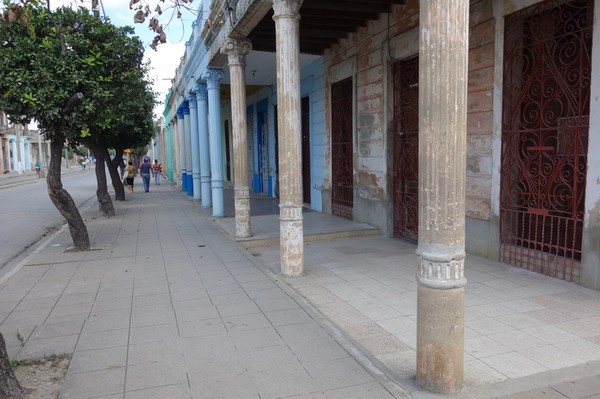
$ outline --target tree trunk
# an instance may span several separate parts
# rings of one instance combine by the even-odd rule
[[[5,340],[0,332],[0,398],[22,398],[26,391],[21,386],[15,376],[10,364],[6,347]]]
[[[97,190],[96,192],[100,211],[102,212],[104,216],[110,217],[115,216],[115,210],[107,188],[107,182],[105,164],[105,155],[106,151],[104,147],[98,144],[89,144],[96,158],[95,169],[97,181]]]
[[[85,224],[74,201],[68,192],[63,187],[61,179],[61,170],[62,150],[64,146],[64,138],[56,137],[51,140],[51,153],[50,162],[48,170],[47,182],[49,197],[54,205],[66,220],[69,226],[70,232],[73,242],[75,248],[79,250],[88,250],[90,247],[89,235]]]
[[[122,180],[122,174],[118,170],[119,166],[121,166],[123,162],[122,159],[122,151],[117,150],[115,157],[111,160],[107,149],[105,149],[105,160],[108,167],[109,173],[111,180],[115,193],[115,200],[120,201],[125,201],[125,193],[124,186]]]

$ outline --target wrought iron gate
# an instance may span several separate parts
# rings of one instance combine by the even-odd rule
[[[418,57],[395,63],[393,68],[394,82],[394,100],[393,167],[394,203],[394,217],[393,232],[395,236],[416,242],[418,238],[418,131],[419,124],[418,115],[418,88],[419,70]]]
[[[332,141],[332,214],[347,218],[352,219],[353,199],[353,126],[352,118],[353,112],[352,78],[349,78],[332,84],[331,91]]]
[[[500,219],[501,261],[517,266],[570,281],[578,281],[580,267],[589,126],[589,112],[593,9],[593,0],[557,1],[544,2],[506,17],[505,21],[502,153]]]

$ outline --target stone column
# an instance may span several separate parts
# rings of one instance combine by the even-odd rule
[[[166,160],[167,178],[169,181],[173,182],[173,124],[171,120],[167,125],[166,144],[166,153],[165,158]]]
[[[43,164],[47,167],[49,166],[50,154],[51,148],[50,141],[46,141],[46,155],[45,164]]]
[[[251,42],[246,39],[234,39],[230,38],[225,41],[222,53],[227,54],[229,63],[231,87],[231,101],[233,136],[234,170],[234,195],[235,217],[235,236],[242,238],[252,236],[251,225],[250,196],[248,182],[248,155],[246,105],[245,56],[251,49]]]
[[[190,137],[192,161],[192,191],[194,200],[201,200],[200,183],[200,163],[199,144],[198,121],[196,94],[192,94],[188,98],[190,113]]]
[[[217,217],[224,217],[223,187],[222,145],[221,122],[220,91],[220,82],[224,76],[223,70],[215,69],[207,69],[201,78],[206,79],[208,94],[209,116],[209,132],[210,152],[211,174],[212,202],[213,211],[212,216]]]
[[[186,177],[186,192],[188,196],[193,196],[193,172],[192,155],[191,132],[191,122],[189,102],[190,104],[189,97],[185,99],[183,111],[184,115],[184,141],[185,145],[184,149],[185,153]]]
[[[4,173],[5,167],[5,152],[4,148],[5,148],[4,144],[5,140],[4,137],[0,137],[0,173]]]
[[[304,274],[303,234],[301,164],[301,107],[300,84],[299,39],[299,25],[301,0],[274,0],[273,5],[276,34],[277,92],[278,96],[278,132],[280,200],[280,237],[281,273],[285,276],[300,276]]]
[[[185,192],[187,191],[187,175],[184,146],[185,148],[184,137],[184,121],[183,106],[180,106],[177,111],[177,115],[178,117],[177,121],[176,126],[178,141],[179,162],[180,168],[181,190]]]
[[[420,12],[419,95],[419,226],[417,256],[418,263],[417,346],[417,384],[421,389],[438,393],[450,394],[460,392],[463,382],[464,342],[464,293],[466,282],[464,275],[465,237],[466,128],[469,0],[421,0]]]
[[[211,182],[209,142],[208,115],[208,102],[207,87],[206,83],[200,83],[196,85],[196,93],[198,117],[199,140],[200,162],[200,179],[202,203],[201,204],[202,208],[207,208],[212,206]]]

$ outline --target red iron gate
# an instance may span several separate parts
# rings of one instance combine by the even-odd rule
[[[346,218],[352,219],[353,201],[353,123],[352,119],[353,111],[353,87],[352,78],[346,79],[332,84],[331,89],[332,140],[332,214]]]
[[[501,261],[520,267],[570,281],[578,281],[580,267],[589,126],[589,101],[590,97],[593,0],[559,1],[551,0],[507,16],[505,21],[502,152],[500,220]]]
[[[419,65],[417,57],[395,63],[393,68],[394,84],[394,100],[393,165],[394,211],[393,232],[394,236],[416,242],[418,238],[418,147],[419,143],[418,94]]]

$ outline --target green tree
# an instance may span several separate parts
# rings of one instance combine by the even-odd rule
[[[115,194],[115,200],[125,200],[125,193],[118,168],[123,164],[122,154],[125,149],[147,145],[153,134],[153,127],[152,112],[155,102],[155,95],[150,88],[150,83],[146,78],[146,68],[137,68],[139,76],[133,75],[125,81],[116,94],[118,106],[110,109],[110,129],[104,129],[93,136],[99,139],[90,145],[96,157],[105,161],[108,168]],[[108,150],[113,148],[115,155],[111,160]],[[97,168],[97,173],[104,173],[104,166],[100,172]],[[108,191],[104,195],[108,197]]]
[[[65,8],[50,11],[27,1],[22,4],[14,5],[5,0],[4,19],[0,21],[0,94],[0,106],[13,122],[24,123],[36,120],[42,133],[51,141],[51,156],[47,179],[50,199],[67,221],[75,248],[82,250],[90,247],[87,229],[72,198],[61,184],[61,156],[66,140],[72,148],[82,143],[87,144],[101,142],[99,136],[111,129],[113,122],[111,108],[122,107],[116,101],[124,81],[132,77],[141,66],[143,54],[143,48],[138,38],[132,36],[133,30],[127,27],[116,27],[96,12],[81,8],[76,10]]]

